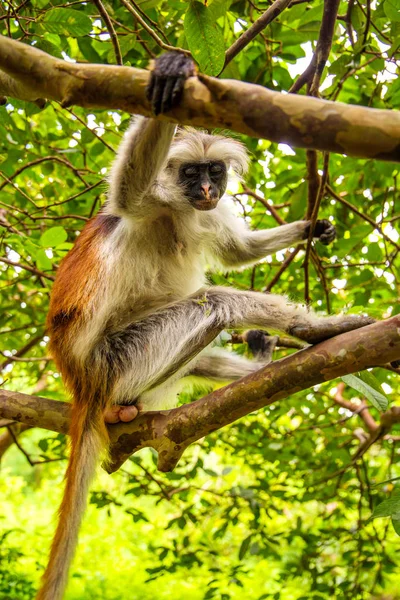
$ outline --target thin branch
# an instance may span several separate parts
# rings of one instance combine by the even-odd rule
[[[305,284],[305,301],[308,305],[311,300],[309,290],[309,281],[308,270],[311,247],[313,236],[313,232],[315,227],[322,198],[324,194],[328,178],[329,153],[324,153],[324,160],[323,175],[319,182],[319,188],[315,200],[313,199],[312,213],[310,215],[310,225],[305,254],[304,262]]]
[[[23,165],[8,177],[8,182],[7,180],[0,184],[0,190],[4,188],[8,184],[24,171],[32,167],[47,161],[52,161],[57,162],[64,165],[70,169],[82,182],[86,184],[80,173],[80,171],[84,169],[78,169],[73,165],[66,159],[61,157],[50,155],[52,156],[47,156],[38,158],[26,163]]]
[[[356,207],[346,200],[343,197],[336,193],[330,185],[326,185],[326,189],[331,196],[349,209],[355,214],[357,214],[360,218],[369,223],[372,227],[378,231],[385,240],[393,245],[400,251],[400,246],[393,240],[383,232],[382,227],[371,218],[367,215],[359,211]]]
[[[162,29],[158,26],[157,22],[156,22],[149,17],[146,12],[141,9],[140,5],[135,2],[134,0],[130,0],[135,9],[152,25],[153,28],[157,30],[164,39],[167,44],[169,44],[169,41],[166,35]]]
[[[192,54],[187,50],[172,46],[164,42],[158,35],[148,24],[142,16],[131,4],[128,0],[121,0],[121,2],[129,12],[131,12],[137,20],[147,32],[156,42],[161,48],[167,51],[178,51],[190,56]]]
[[[272,288],[276,285],[282,275],[303,247],[299,245],[286,257],[281,266],[271,281],[269,282],[264,291],[266,292],[270,292]]]
[[[0,262],[1,262],[10,266],[17,267],[30,272],[38,276],[43,277],[52,281],[54,281],[55,277],[35,268],[28,265],[12,261],[6,258],[0,257]]]
[[[9,356],[3,352],[1,351],[0,350],[0,355],[7,359],[8,361],[13,362],[48,362],[52,360],[52,359],[53,358],[44,356],[38,357],[26,357],[20,358],[14,355]]]
[[[99,13],[103,20],[105,24],[113,45],[117,64],[122,66],[123,62],[121,52],[119,45],[118,38],[110,18],[101,0],[93,0],[93,1],[99,12]]]
[[[27,344],[22,347],[11,357],[7,357],[5,361],[0,364],[0,372],[2,372],[7,366],[13,362],[13,359],[18,358],[23,356],[33,348],[37,344],[43,339],[43,334],[30,338]]]
[[[261,196],[250,189],[246,186],[243,186],[244,194],[249,196],[255,199],[263,204],[267,210],[280,226],[286,223],[286,222],[278,213],[273,205],[269,204],[268,201]],[[240,193],[236,195],[241,195]]]
[[[338,10],[340,4],[340,0],[324,0],[324,10],[319,35],[315,52],[310,63],[304,72],[291,87],[289,92],[294,93],[298,92],[305,84],[308,84],[310,95],[317,96],[320,82],[323,71],[331,49]]]
[[[274,20],[278,17],[281,13],[291,2],[291,0],[275,0],[271,6],[237,39],[225,53],[225,61],[223,70],[254,38]]]

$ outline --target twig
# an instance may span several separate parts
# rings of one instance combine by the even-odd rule
[[[47,274],[42,271],[28,265],[18,263],[2,257],[0,257],[0,262],[1,262],[10,266],[17,267],[18,267],[25,270],[30,272],[38,276],[46,278],[52,281],[55,281],[55,277],[51,275]]]
[[[275,0],[271,6],[252,24],[250,28],[245,31],[231,46],[225,53],[225,61],[223,69],[236,57],[238,53],[242,51],[253,39],[275,19],[279,16],[279,15],[291,2],[291,0]]]
[[[137,20],[147,32],[156,42],[159,46],[165,50],[170,51],[178,51],[183,53],[191,57],[191,53],[187,50],[180,48],[172,46],[164,42],[158,35],[148,24],[138,11],[126,0],[121,0],[122,4],[126,7],[129,12],[131,12]]]
[[[277,283],[284,272],[288,267],[302,248],[303,247],[299,245],[294,249],[284,261],[276,274],[263,291],[270,292],[273,287]]]
[[[372,227],[378,231],[386,241],[394,245],[396,249],[400,251],[400,246],[393,240],[383,232],[382,227],[371,218],[367,215],[359,211],[357,208],[334,191],[332,187],[328,184],[326,187],[327,192],[335,199],[342,204],[348,208],[362,219],[369,223]]]
[[[9,356],[3,352],[1,351],[0,350],[0,355],[2,356],[11,362],[48,362],[52,360],[51,357],[41,356],[43,357],[25,357],[21,358],[14,355]]]
[[[15,444],[20,451],[25,457],[30,465],[31,466],[52,462],[56,462],[61,460],[65,460],[65,457],[61,457],[52,459],[36,460],[32,460],[29,454],[23,447],[19,442],[17,437],[14,432],[12,426],[8,426],[8,430]]]
[[[329,157],[329,153],[324,153],[324,161],[323,174],[321,178],[316,200],[310,218],[310,225],[306,248],[304,261],[305,285],[305,300],[308,305],[310,302],[309,285],[308,268],[314,229],[316,224],[319,209],[322,198],[325,192],[328,176]]]
[[[117,64],[122,66],[123,62],[122,57],[119,45],[118,38],[110,18],[101,0],[93,0],[93,1],[97,8],[105,24],[111,39],[113,46]]]
[[[29,351],[38,343],[43,339],[43,334],[38,336],[32,337],[26,345],[22,347],[11,357],[7,357],[5,361],[0,364],[0,372],[4,370],[7,366],[13,362],[11,358],[16,358],[21,357]]]
[[[242,195],[242,194],[250,196],[263,204],[267,210],[280,226],[286,223],[286,222],[278,213],[273,205],[269,204],[267,200],[247,187],[248,186],[243,186],[244,192],[235,195]]]
[[[324,0],[324,11],[316,49],[310,63],[304,72],[291,87],[289,92],[294,93],[298,92],[305,84],[308,84],[310,95],[317,96],[320,82],[323,71],[331,49],[334,31],[340,0]]]
[[[137,4],[134,0],[130,0],[132,5],[133,5],[138,12],[150,23],[153,28],[157,30],[164,39],[167,44],[169,44],[169,41],[166,35],[162,29],[158,26],[157,22],[153,20],[148,16],[146,12],[141,9],[140,5]]]
[[[0,190],[4,188],[9,182],[13,180],[24,171],[27,169],[47,161],[52,161],[57,162],[64,165],[73,171],[76,176],[86,185],[85,181],[80,174],[79,170],[66,159],[61,157],[51,155],[35,159],[31,161],[26,163],[9,176],[7,180],[0,184]]]

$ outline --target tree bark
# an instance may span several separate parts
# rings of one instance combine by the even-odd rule
[[[208,434],[256,410],[288,397],[297,392],[344,375],[356,372],[372,366],[381,365],[400,359],[400,315],[389,319],[343,334],[274,362],[246,377],[214,392],[192,403],[167,411],[144,413],[132,422],[108,426],[111,442],[111,464],[108,468],[109,473],[117,470],[131,454],[145,447],[153,447],[158,453],[158,468],[163,471],[173,470],[187,446]],[[68,432],[70,404],[0,389],[0,417],[64,433]]]
[[[303,96],[273,92],[263,87],[234,80],[221,80],[201,75],[187,80],[181,105],[166,115],[158,115],[158,119],[196,126],[225,128],[257,138],[286,143],[294,147],[309,148],[359,157],[400,162],[400,114],[396,111],[380,110],[342,104]],[[61,102],[63,106],[77,105],[88,108],[119,109],[132,113],[152,116],[149,104],[144,94],[149,75],[148,71],[129,67],[72,63],[54,58],[38,49],[0,35],[0,95],[35,101],[45,98]]]

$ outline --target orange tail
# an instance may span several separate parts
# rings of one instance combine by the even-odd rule
[[[63,497],[59,511],[59,519],[50,554],[49,562],[42,580],[42,586],[37,595],[37,600],[61,600],[66,586],[69,568],[73,558],[78,539],[78,535],[80,526],[86,506],[89,487],[91,481],[94,476],[97,464],[103,451],[108,447],[108,435],[102,413],[102,404],[99,400],[86,398],[84,403],[79,401],[73,405],[71,427],[70,431],[71,439],[71,454],[66,474],[66,483]]]

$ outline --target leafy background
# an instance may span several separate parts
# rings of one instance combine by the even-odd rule
[[[111,477],[101,473],[94,486],[67,595],[68,600],[103,598],[107,600],[168,598],[207,599],[352,599],[400,597],[399,555],[400,503],[395,481],[400,475],[399,431],[394,428],[354,465],[350,463],[367,428],[360,415],[339,405],[340,397],[357,404],[364,396],[343,382],[334,381],[299,394],[244,419],[192,446],[174,473],[157,474],[153,454],[144,450]],[[1,383],[8,389],[65,400],[61,379],[48,356],[44,323],[51,286],[59,263],[87,221],[104,202],[107,172],[130,115],[107,111],[87,111],[80,108],[62,109],[56,102],[40,107],[9,98],[0,109],[0,343]],[[328,180],[336,196],[325,194],[319,216],[335,221],[339,239],[327,249],[316,243],[309,272],[312,306],[323,311],[364,310],[378,319],[399,313],[399,168],[394,164],[330,155]],[[3,455],[0,477],[0,599],[31,599],[44,565],[65,466],[65,438],[47,432],[31,429]],[[124,64],[143,67],[163,50],[148,29],[169,45],[191,49],[203,72],[218,75],[224,63],[224,50],[268,8],[269,2],[217,0],[208,3],[148,0],[135,2],[113,0],[104,4],[117,35],[119,51]],[[323,98],[376,108],[399,109],[400,11],[396,0],[351,0],[341,2],[331,54],[320,88]],[[67,60],[118,63],[118,52],[95,2],[32,0],[0,0],[0,32]],[[296,0],[229,64],[221,76],[235,78],[287,92],[309,63],[320,30],[323,0]],[[271,228],[278,224],[264,204],[272,204],[281,220],[291,221],[305,216],[308,175],[305,152],[263,140],[243,139],[253,159],[246,183],[262,200],[244,193],[239,184],[232,185],[232,208],[254,228]],[[290,249],[238,273],[213,273],[212,281],[244,289],[271,290],[301,300],[305,297],[304,252],[300,250],[286,269],[281,269]],[[399,375],[382,368],[373,371],[391,405],[398,403]],[[379,412],[370,405],[369,414],[379,422]],[[1,429],[0,450],[8,433]]]

